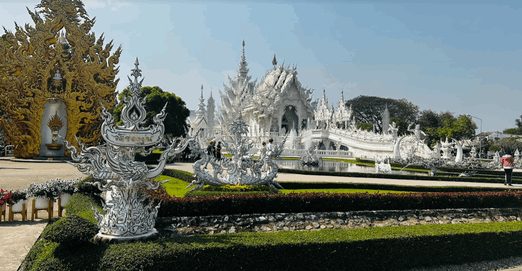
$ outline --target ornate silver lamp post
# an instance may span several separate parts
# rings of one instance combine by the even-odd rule
[[[125,240],[145,238],[158,233],[154,227],[159,205],[148,199],[145,193],[147,189],[155,189],[159,188],[159,183],[150,181],[163,171],[167,158],[181,152],[192,140],[186,140],[176,149],[175,139],[162,154],[156,167],[149,169],[144,162],[134,161],[137,153],[144,155],[150,154],[153,149],[159,147],[163,138],[165,128],[163,122],[166,116],[166,104],[158,115],[153,117],[153,123],[145,128],[146,111],[144,107],[144,98],[140,98],[142,80],[138,81],[141,76],[138,59],[136,59],[135,67],[132,71],[133,81],[129,77],[131,96],[124,98],[124,107],[121,114],[122,126],[116,125],[112,115],[103,107],[102,116],[104,121],[101,128],[102,136],[106,143],[99,146],[86,147],[80,143],[81,149],[79,154],[75,147],[66,142],[75,166],[83,173],[89,174],[102,182],[98,183],[101,190],[105,192],[105,201],[103,213],[95,213],[100,229],[96,239],[114,239]]]

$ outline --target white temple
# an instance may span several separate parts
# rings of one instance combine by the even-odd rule
[[[198,109],[195,115],[189,122],[191,129],[200,130],[200,136],[208,140],[220,137],[222,133],[226,132],[226,126],[241,115],[249,127],[248,135],[252,141],[258,144],[271,138],[278,143],[287,135],[286,149],[283,155],[294,155],[298,156],[313,144],[329,156],[351,156],[375,159],[394,158],[411,158],[415,156],[426,158],[433,157],[433,152],[423,141],[419,135],[421,131],[413,131],[407,135],[397,135],[397,128],[394,123],[390,123],[390,115],[387,107],[383,113],[383,132],[367,131],[356,128],[351,107],[347,107],[343,91],[336,107],[330,106],[324,90],[322,96],[316,103],[312,103],[312,90],[302,86],[298,78],[297,68],[278,65],[275,54],[272,61],[273,67],[267,72],[259,83],[251,80],[245,54],[245,45],[244,41],[237,75],[227,80],[221,93],[221,110],[218,114],[219,123],[214,120],[214,99],[210,96],[206,109],[202,92]]]

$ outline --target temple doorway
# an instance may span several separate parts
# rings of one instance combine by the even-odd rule
[[[281,131],[285,133],[289,133],[294,128],[297,134],[299,131],[299,119],[296,112],[296,108],[291,105],[289,105],[285,107],[284,113],[282,117],[281,124]]]

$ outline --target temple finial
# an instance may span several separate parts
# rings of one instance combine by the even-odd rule
[[[239,72],[239,76],[244,78],[245,77],[247,76],[248,72],[249,71],[247,66],[248,66],[246,59],[245,52],[245,42],[243,39],[242,44],[242,52],[240,61]]]
[[[274,54],[272,61],[272,65],[275,67],[277,64],[276,54]]]

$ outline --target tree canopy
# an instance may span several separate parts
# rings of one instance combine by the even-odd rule
[[[516,127],[514,128],[509,128],[503,131],[506,134],[522,135],[522,115],[520,115],[515,121]]]
[[[375,123],[379,131],[382,131],[382,115],[387,105],[390,114],[390,123],[395,122],[399,128],[399,133],[403,133],[407,131],[408,124],[416,122],[419,111],[417,106],[405,99],[395,99],[370,96],[359,96],[346,102],[347,106],[352,106],[355,120],[359,128],[365,129],[372,128]]]
[[[437,141],[442,138],[468,139],[473,137],[477,128],[476,124],[474,123],[469,115],[460,115],[456,117],[451,112],[445,112],[437,113],[430,110],[425,110],[420,113],[417,123],[420,124],[422,130],[426,133],[428,145],[432,146]]]
[[[178,96],[173,93],[167,91],[163,91],[159,86],[145,86],[141,88],[142,94],[145,98],[145,108],[147,111],[147,125],[152,123],[153,116],[159,113],[165,104],[168,103],[166,110],[167,114],[166,118],[164,122],[165,126],[165,134],[175,136],[181,136],[185,135],[186,124],[186,120],[190,113],[189,109],[187,109],[185,102]],[[124,106],[123,102],[123,97],[131,95],[129,89],[125,88],[118,96],[119,103],[118,103],[113,112],[116,120],[120,121],[119,117]]]

